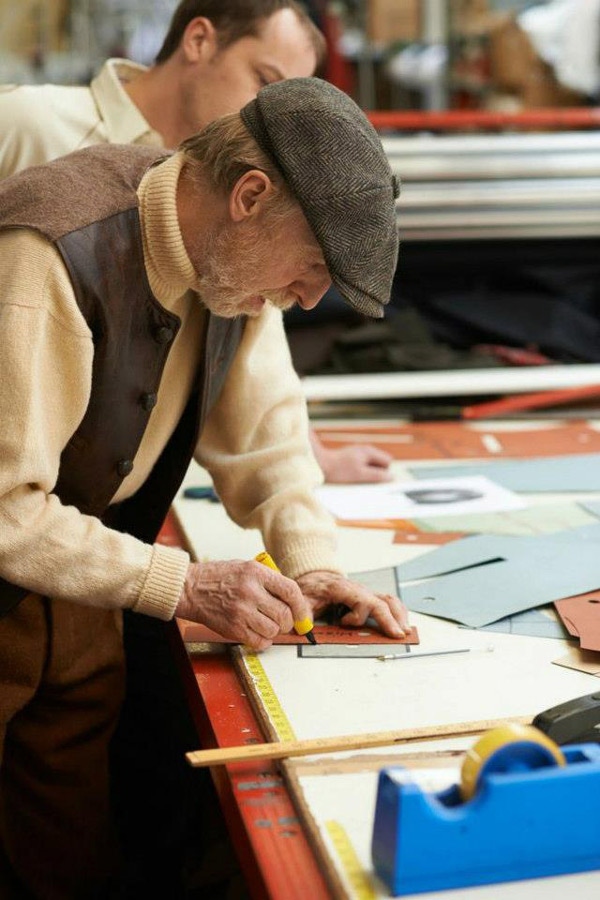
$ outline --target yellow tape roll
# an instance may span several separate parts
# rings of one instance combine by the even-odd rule
[[[463,800],[469,800],[474,796],[483,773],[528,771],[550,765],[564,766],[566,762],[560,747],[543,732],[532,726],[516,724],[507,724],[490,730],[481,736],[467,753],[461,769],[460,792]]]

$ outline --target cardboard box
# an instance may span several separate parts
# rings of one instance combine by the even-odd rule
[[[400,42],[412,42],[421,40],[421,0],[368,0],[366,11],[366,18],[367,36],[371,42],[384,45]]]
[[[555,77],[552,69],[538,56],[525,32],[521,29],[515,19],[511,18],[491,32],[489,48],[491,86],[494,91],[511,93],[518,97],[523,108],[538,108],[576,106],[583,102],[583,96],[559,84]]]
[[[497,17],[497,13],[490,9],[488,0],[450,0],[450,20],[453,33],[460,36],[470,36],[486,34]]]
[[[47,51],[58,51],[65,48],[67,40],[67,30],[69,7],[67,0],[47,0],[43,3],[26,0],[18,4],[11,0],[0,0],[0,20],[2,24],[0,31],[0,51],[30,58],[41,48]]]
[[[524,109],[568,107],[576,107],[585,104],[583,95],[561,85],[557,80],[551,67],[539,59],[536,64],[532,67],[522,87],[520,94]]]
[[[538,64],[539,59],[527,35],[519,26],[515,18],[509,18],[490,32],[489,41],[489,56],[490,78],[494,89],[501,91],[511,91],[520,92],[528,79],[532,68]]]

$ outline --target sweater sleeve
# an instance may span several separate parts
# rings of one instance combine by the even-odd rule
[[[189,559],[183,551],[161,546],[149,546],[131,536],[108,529],[95,517],[82,515],[74,506],[64,506],[52,491],[57,481],[61,452],[84,416],[90,394],[93,353],[91,334],[79,310],[60,256],[51,244],[32,232],[17,229],[0,233],[0,281],[3,286],[0,307],[0,576],[28,590],[83,604],[107,608],[127,607],[165,619],[172,617],[182,587]]]
[[[313,490],[323,479],[310,447],[306,405],[299,380],[292,366],[280,312],[269,305],[258,318],[247,321],[241,344],[227,378],[223,392],[208,418],[196,455],[197,460],[210,472],[219,495],[232,519],[243,528],[260,528],[266,547],[286,575],[292,578],[317,569],[340,571],[335,552],[335,529],[333,521],[317,501]]]

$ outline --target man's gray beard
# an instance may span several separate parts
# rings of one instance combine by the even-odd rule
[[[291,308],[295,302],[295,297],[291,297],[286,290],[259,292],[252,294],[245,293],[242,286],[235,283],[235,277],[240,270],[246,271],[260,269],[268,260],[268,253],[264,252],[259,235],[246,236],[243,240],[237,235],[235,256],[230,252],[233,241],[228,229],[214,230],[206,236],[202,247],[196,246],[194,250],[194,256],[197,261],[202,263],[202,272],[197,274],[198,289],[204,305],[211,313],[224,318],[235,318],[244,314],[243,303],[251,296],[261,296],[279,309],[284,310]],[[232,283],[232,268],[234,275]]]
[[[204,305],[212,314],[225,318],[234,318],[244,315],[253,315],[243,309],[243,302],[249,298],[245,295],[240,295],[239,292],[228,294],[224,288],[211,288],[210,292],[202,290],[200,278],[200,295]],[[265,292],[255,295],[260,296],[277,308],[283,311],[291,308],[295,303],[295,298],[291,298],[285,291],[279,292]]]

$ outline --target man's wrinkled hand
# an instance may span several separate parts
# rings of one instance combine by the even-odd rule
[[[265,650],[279,634],[291,632],[294,622],[311,617],[311,608],[296,582],[255,561],[232,560],[190,564],[181,596],[175,612],[175,616],[204,624],[224,637],[243,643],[256,650]]]
[[[314,571],[301,576],[296,580],[305,597],[312,605],[314,618],[320,615],[330,604],[343,604],[349,608],[349,612],[341,618],[341,624],[350,627],[357,627],[365,624],[367,618],[372,618],[384,634],[393,638],[401,638],[409,629],[407,610],[398,598],[388,594],[375,593],[361,584],[354,582],[339,574],[325,571]]]

